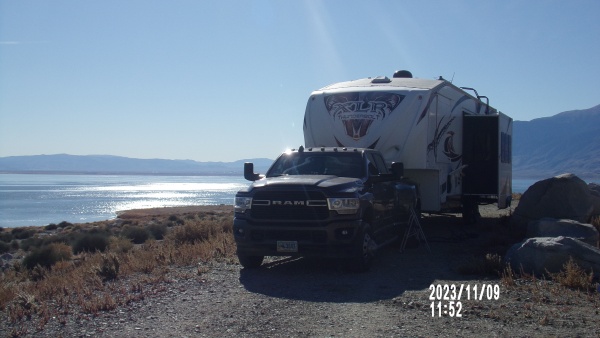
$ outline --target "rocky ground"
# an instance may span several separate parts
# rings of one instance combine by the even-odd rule
[[[424,217],[423,226],[431,251],[422,243],[412,243],[403,251],[397,244],[380,252],[372,269],[366,273],[350,273],[339,262],[308,259],[271,259],[259,269],[247,270],[232,262],[215,261],[187,267],[170,268],[163,280],[142,291],[143,297],[124,306],[94,315],[74,313],[62,318],[52,317],[40,332],[33,319],[18,328],[0,327],[0,335],[18,332],[25,336],[48,337],[84,337],[89,336],[114,337],[342,337],[495,336],[507,337],[556,336],[600,337],[600,292],[573,291],[551,281],[530,277],[518,278],[473,274],[479,267],[478,263],[485,254],[503,253],[509,241],[503,221],[510,211],[499,211],[492,206],[483,209],[483,221],[476,227],[463,228],[459,218],[444,216]],[[442,294],[430,291],[439,287]],[[446,285],[448,300],[444,299]],[[116,283],[128,283],[122,279]]]

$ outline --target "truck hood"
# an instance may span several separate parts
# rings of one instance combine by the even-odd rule
[[[285,176],[281,176],[277,177],[265,178],[255,181],[248,189],[265,187],[292,186],[311,186],[328,189],[334,188],[335,189],[346,189],[359,188],[363,186],[362,180],[355,178],[333,176],[331,175],[289,175]]]

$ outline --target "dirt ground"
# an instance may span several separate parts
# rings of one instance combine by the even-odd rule
[[[511,210],[497,210],[493,205],[481,209],[483,218],[478,226],[464,227],[460,218],[449,216],[425,215],[422,224],[430,249],[422,242],[411,241],[404,251],[397,245],[384,248],[378,255],[371,270],[366,273],[348,272],[340,262],[310,259],[271,258],[259,269],[247,270],[234,263],[218,261],[180,268],[172,268],[164,282],[152,285],[143,299],[113,310],[92,315],[74,313],[64,320],[51,319],[41,331],[36,331],[34,322],[25,336],[48,337],[66,336],[137,337],[403,337],[455,336],[460,337],[543,337],[554,336],[577,337],[600,337],[600,293],[570,290],[550,281],[528,277],[519,279],[469,273],[479,258],[486,254],[503,253],[509,243],[505,221]],[[172,208],[121,213],[122,218],[149,217],[157,212],[176,213]],[[221,212],[231,212],[231,206],[222,206]]]

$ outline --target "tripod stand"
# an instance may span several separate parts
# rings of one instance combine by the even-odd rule
[[[408,227],[405,232],[404,236],[401,243],[400,251],[403,252],[407,243],[408,239],[411,237],[416,237],[420,244],[422,240],[425,244],[427,249],[431,254],[431,250],[427,240],[423,231],[416,213],[413,207],[410,210],[410,214],[408,223]]]

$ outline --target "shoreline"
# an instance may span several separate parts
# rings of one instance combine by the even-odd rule
[[[117,215],[114,219],[126,219],[142,217],[163,216],[167,216],[173,214],[182,215],[201,212],[224,212],[233,211],[233,205],[220,204],[218,205],[193,205],[187,206],[165,207],[127,210],[121,211],[117,211]]]
[[[65,222],[75,225],[90,225],[116,221],[120,219],[124,220],[129,219],[141,218],[160,217],[172,215],[184,215],[198,213],[214,212],[221,213],[233,211],[233,205],[221,204],[217,204],[213,205],[200,205],[178,206],[157,207],[136,209],[122,210],[116,211],[113,217],[96,220],[79,222],[78,221],[72,222],[63,220],[56,223],[52,222],[42,225],[36,225],[0,226],[0,229],[8,229],[8,231],[19,228],[29,228],[42,230],[47,226],[51,224],[58,224]]]

